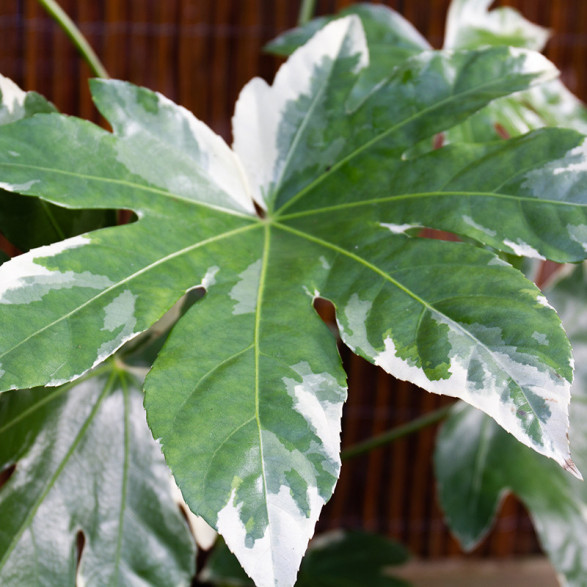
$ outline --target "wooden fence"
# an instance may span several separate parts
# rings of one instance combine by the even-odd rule
[[[111,75],[161,92],[189,109],[226,138],[230,140],[230,117],[240,88],[255,74],[270,80],[281,61],[262,52],[263,45],[279,33],[295,25],[299,8],[299,0],[60,0],[63,7],[82,28]],[[339,527],[371,529],[402,540],[415,554],[429,558],[459,554],[460,550],[446,530],[435,497],[435,485],[431,467],[434,429],[428,430],[344,464],[342,476],[334,496],[319,523],[321,529]],[[88,69],[60,29],[46,15],[34,0],[0,0],[0,71],[26,89],[40,91],[64,112],[99,121],[87,88]],[[443,405],[447,400],[397,381],[343,349],[342,354],[349,373],[350,397],[344,415],[343,443],[344,447]],[[515,6],[534,22],[551,28],[554,34],[545,53],[561,68],[563,80],[580,98],[587,99],[587,0],[518,0],[496,4]],[[537,552],[538,545],[528,518],[519,503],[510,498],[505,503],[495,529],[475,554],[499,557]],[[399,0],[383,2],[406,16],[438,48],[442,43],[444,23],[449,0]],[[318,0],[317,13],[332,13],[352,3],[348,0]]]

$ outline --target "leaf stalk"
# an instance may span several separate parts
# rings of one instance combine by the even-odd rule
[[[298,22],[298,26],[303,26],[313,18],[315,12],[316,0],[302,0],[299,13]]]
[[[81,31],[59,5],[55,0],[38,0],[39,4],[44,8],[63,30],[73,43],[82,57],[86,62],[95,76],[105,79],[109,79],[110,77],[104,66]]]
[[[386,432],[358,443],[341,452],[341,459],[344,461],[357,457],[412,434],[418,431],[441,421],[447,417],[454,404],[450,404],[428,413],[405,424],[393,428]]]

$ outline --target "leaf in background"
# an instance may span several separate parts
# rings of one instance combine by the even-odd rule
[[[587,108],[558,79],[518,94],[497,100],[472,117],[465,123],[449,131],[445,137],[449,143],[495,141],[500,135],[515,136],[546,126],[559,126],[571,128],[587,134]],[[503,7],[488,11],[493,0],[453,0],[448,13],[444,46],[448,49],[468,49],[490,46],[510,45],[542,51],[550,35],[549,30],[531,23],[510,7]]]
[[[542,52],[550,35],[549,30],[534,24],[527,20],[516,10],[509,7],[500,7],[489,11],[489,6],[493,4],[493,0],[452,0],[447,17],[444,47],[448,49],[474,49],[484,46],[506,45],[526,48]]]
[[[308,551],[301,564],[296,587],[365,587],[406,587],[410,584],[391,575],[390,567],[405,563],[409,556],[404,547],[382,536],[357,531],[349,532],[335,531],[320,536],[311,542]],[[246,587],[254,585],[241,568],[237,560],[223,543],[219,542],[214,549],[199,578],[206,583]]]
[[[572,470],[566,436],[568,389],[572,371],[569,345],[556,315],[530,281],[489,252],[468,245],[407,237],[404,222],[420,205],[427,226],[434,228],[450,219],[475,238],[489,238],[503,249],[584,258],[586,251],[583,137],[571,131],[546,131],[506,145],[517,158],[510,167],[493,149],[440,149],[438,158],[403,159],[412,145],[458,123],[494,99],[555,76],[552,65],[535,53],[505,48],[449,54],[426,52],[410,59],[350,111],[346,106],[368,57],[359,18],[352,16],[330,23],[281,68],[272,86],[256,78],[243,89],[234,114],[234,150],[186,111],[158,94],[117,81],[95,81],[91,86],[96,103],[113,127],[113,134],[71,117],[41,115],[0,128],[0,180],[19,191],[78,208],[99,206],[134,210],[140,220],[133,224],[105,229],[24,254],[0,267],[0,381],[4,389],[62,382],[78,376],[152,325],[186,292],[203,287],[207,293],[178,320],[146,380],[146,404],[149,422],[190,508],[218,529],[249,575],[261,586],[291,586],[322,506],[332,493],[339,472],[340,416],[347,389],[334,338],[313,309],[312,299],[319,294],[334,301],[344,342],[374,363],[433,392],[457,395],[482,408],[521,440]],[[482,220],[469,215],[468,201],[489,211]],[[549,219],[535,232],[528,215]],[[20,156],[18,166],[6,153],[6,145]],[[262,218],[255,213],[254,201],[266,210]],[[507,223],[498,211],[508,209]]]
[[[449,130],[444,137],[446,143],[479,142],[493,141],[506,135],[516,136],[547,126],[563,126],[587,134],[587,108],[558,80],[553,80],[523,92],[496,100],[461,124]],[[352,93],[351,106],[357,103],[409,57],[432,48],[401,15],[387,7],[368,4],[355,4],[335,16],[316,18],[303,27],[286,32],[267,45],[267,49],[276,54],[289,55],[313,34],[332,20],[350,14],[358,14],[365,28],[370,57],[370,66],[365,69]],[[543,50],[551,32],[526,20],[515,10],[505,6],[488,11],[491,0],[454,0],[449,8],[445,41],[445,49],[476,49],[486,46],[504,46],[509,45],[536,50]],[[424,153],[432,150],[434,142],[426,141],[410,153]]]
[[[51,586],[98,585],[151,586],[189,585],[194,572],[195,550],[186,523],[172,498],[169,472],[146,424],[141,392],[132,376],[116,369],[103,368],[83,381],[53,390],[40,389],[7,393],[0,396],[0,471],[15,467],[7,482],[0,487],[0,582],[3,586],[46,585]],[[79,532],[83,533],[84,541],[78,569],[76,541]]]
[[[69,210],[34,197],[25,198],[0,189],[0,232],[14,245],[22,251],[48,244],[114,223],[116,218],[115,213],[110,210]],[[0,75],[0,125],[9,123],[41,113],[57,112],[55,107],[36,92],[24,92],[8,78]]]
[[[528,509],[542,545],[559,574],[563,576],[569,586],[582,586],[587,575],[587,487],[561,470],[552,463],[524,447],[481,412],[461,404],[443,426],[437,440],[435,462],[439,496],[448,524],[466,550],[470,550],[480,542],[489,530],[502,499],[507,492],[512,492],[520,498]],[[587,470],[587,438],[584,431],[587,417],[587,275],[584,265],[576,268],[572,275],[560,281],[548,295],[559,311],[572,343],[576,360],[576,375],[571,406],[571,423],[570,436],[574,449],[574,457],[578,467]]]

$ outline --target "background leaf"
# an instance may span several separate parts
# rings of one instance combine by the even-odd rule
[[[477,142],[494,140],[501,136],[516,136],[546,126],[564,126],[587,134],[587,108],[558,79],[513,96],[500,99],[485,108],[462,125],[451,130],[445,138],[450,142]],[[515,10],[508,7],[497,8],[489,11],[491,0],[453,0],[448,13],[444,47],[451,49],[476,48],[483,46],[511,45],[543,51],[551,32],[528,21]]]
[[[42,585],[152,585],[189,585],[194,569],[194,545],[186,524],[172,498],[169,472],[146,424],[141,393],[133,377],[110,365],[80,383],[52,390],[38,389],[0,395],[0,470],[14,467],[12,474],[0,488],[0,582],[5,586]],[[83,534],[83,548],[78,567],[76,541],[79,532]]]
[[[505,45],[523,47],[539,51],[543,49],[550,35],[549,30],[534,24],[527,20],[516,10],[509,7],[501,7],[488,11],[494,0],[452,0],[447,17],[444,46],[449,49],[476,48],[489,45]]]
[[[491,526],[500,503],[505,494],[511,491],[521,499],[528,509],[542,545],[553,564],[568,585],[577,586],[583,585],[587,570],[587,563],[584,554],[587,549],[587,492],[585,484],[573,479],[551,463],[521,445],[483,414],[461,404],[444,425],[438,437],[435,455],[435,465],[440,501],[450,527],[465,549],[472,549],[485,535]],[[576,362],[576,373],[571,406],[571,425],[570,434],[575,462],[580,469],[587,470],[587,443],[584,431],[587,414],[587,371],[585,359],[587,351],[587,275],[584,265],[577,267],[572,274],[559,282],[549,293],[549,299],[557,306],[573,345]]]

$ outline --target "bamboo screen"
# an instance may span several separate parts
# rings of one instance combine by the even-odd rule
[[[240,88],[255,74],[271,80],[280,60],[262,53],[262,46],[279,33],[295,25],[300,2],[296,0],[60,0],[63,7],[82,28],[111,75],[161,92],[194,112],[201,119],[229,140],[232,109]],[[459,554],[458,545],[449,537],[435,499],[435,485],[430,463],[435,431],[430,429],[345,464],[340,482],[318,525],[321,530],[337,527],[364,528],[398,538],[420,557],[438,557]],[[33,0],[0,0],[0,72],[14,79],[22,88],[39,91],[53,101],[61,111],[100,121],[89,97],[86,81],[89,72],[66,37]],[[349,377],[350,393],[343,426],[344,447],[443,405],[447,400],[396,381],[342,349]],[[518,0],[495,3],[517,7],[529,19],[554,30],[546,55],[561,68],[563,80],[577,95],[587,100],[587,0]],[[537,543],[526,513],[514,499],[508,498],[494,530],[474,555],[505,556],[537,552]],[[442,43],[444,22],[449,0],[391,0],[384,3],[401,12],[438,48]],[[332,13],[352,3],[348,0],[317,0],[318,14]]]

